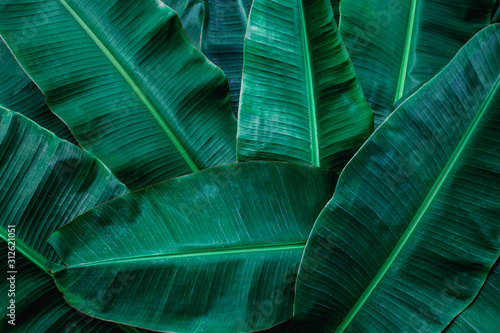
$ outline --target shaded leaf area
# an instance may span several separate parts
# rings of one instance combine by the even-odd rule
[[[242,74],[243,58],[243,47],[248,17],[252,4],[252,0],[205,0],[205,13],[203,27],[201,47],[200,49],[211,61],[222,69],[228,78],[231,96],[231,102],[233,113],[238,117],[239,98]]]
[[[296,162],[340,170],[371,133],[373,128],[373,113],[365,100],[348,54],[345,49],[335,24],[330,3],[326,0],[303,1],[296,0],[283,3],[267,0],[255,0],[251,11],[245,44],[245,56],[238,128],[238,157],[239,161],[260,160],[275,160]]]
[[[66,303],[61,292],[57,288],[52,278],[19,252],[16,253],[16,273],[15,297],[8,297],[10,283],[7,279],[11,275],[7,266],[7,242],[0,240],[0,256],[2,260],[2,280],[0,291],[6,302],[2,304],[0,324],[0,331],[5,332],[27,333],[40,332],[78,332],[117,333],[124,332],[117,325],[105,322],[86,316],[72,308]],[[8,323],[12,319],[6,315],[11,311],[7,307],[10,303],[10,299],[15,299],[15,326]]]
[[[333,193],[335,181],[334,173],[323,169],[288,163],[255,162],[235,164],[209,169],[184,177],[168,181],[119,197],[80,216],[71,223],[55,232],[49,240],[68,267],[54,275],[58,285],[71,305],[95,317],[159,331],[176,332],[246,332],[262,330],[284,322],[292,317],[293,287],[300,260],[307,238],[317,216]],[[93,301],[99,290],[111,291],[112,298],[105,304]],[[112,292],[117,285],[121,292]]]
[[[375,127],[379,126],[393,110],[393,106],[399,99],[409,96],[420,85],[426,82],[440,71],[455,55],[464,44],[475,34],[490,24],[496,0],[460,0],[451,2],[438,0],[413,0],[409,1],[395,0],[384,1],[374,0],[341,0],[342,21],[340,31],[355,67],[362,87],[368,101],[375,113]]]
[[[100,204],[127,192],[127,188],[116,179],[102,163],[74,145],[57,137],[52,133],[18,113],[0,110],[0,228],[0,238],[6,239],[8,225],[16,225],[16,237],[27,245],[26,251],[34,252],[33,257],[41,267],[46,269],[47,261],[60,262],[56,254],[46,241],[52,232],[82,213]]]
[[[227,81],[222,71],[207,60],[190,42],[175,12],[159,1],[105,0],[99,2],[79,0],[0,0],[0,33],[24,68],[44,93],[52,110],[66,122],[82,147],[103,161],[122,182],[132,189],[141,188],[164,180],[235,160],[236,121],[232,115]]]
[[[340,9],[340,0],[330,0],[332,7],[334,13],[335,21],[337,23],[337,27],[340,23],[340,14],[341,16]]]
[[[0,106],[21,113],[43,127],[55,133],[57,136],[70,142],[76,144],[76,141],[66,125],[51,111],[47,105],[43,94],[19,65],[5,43],[0,38]]]
[[[488,277],[479,294],[469,307],[464,310],[447,328],[444,333],[490,332],[498,330],[500,311],[500,263],[498,260],[497,262],[490,272]]]
[[[164,3],[171,8],[175,10],[179,17],[182,25],[190,40],[193,45],[198,49],[200,48],[200,41],[202,29],[203,22],[205,1],[201,0],[160,0]]]
[[[291,332],[341,332],[402,331],[407,332],[440,331],[475,298],[500,253],[500,227],[497,220],[500,215],[500,131],[500,25],[492,25],[482,31],[469,42],[443,71],[400,106],[363,146],[343,171],[333,198],[318,218],[307,245],[296,284],[295,320],[291,326]]]

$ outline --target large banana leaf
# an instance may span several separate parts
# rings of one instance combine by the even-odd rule
[[[247,26],[248,15],[252,4],[252,0],[205,0],[205,15],[203,25],[203,30],[200,50],[213,62],[223,70],[229,81],[233,113],[237,116],[238,112],[240,90],[242,73],[243,59],[243,46],[244,38]]]
[[[308,236],[316,217],[332,195],[335,180],[331,173],[323,169],[288,163],[255,162],[235,164],[210,169],[191,175],[164,182],[117,198],[82,215],[53,234],[49,240],[68,267],[55,273],[54,277],[69,304],[94,317],[159,331],[178,332],[244,332],[260,330],[284,322],[292,316],[294,278]],[[127,283],[119,283],[122,292],[113,293],[114,280],[127,275]],[[109,293],[109,302],[102,304],[95,301],[95,296],[102,292]]]
[[[459,315],[448,327],[444,332],[447,333],[459,333],[478,332],[480,333],[497,332],[500,324],[500,261],[499,260],[491,271],[485,283],[477,297],[472,304]]]
[[[203,22],[204,16],[204,9],[205,5],[203,0],[160,0],[164,3],[171,8],[175,10],[179,17],[182,24],[183,28],[186,32],[191,42],[195,47],[199,49]]]
[[[43,95],[37,87],[18,64],[5,43],[0,38],[0,106],[12,110],[16,110],[34,121],[41,126],[48,129],[53,132],[59,137],[76,144],[76,141],[67,127],[48,107]]]
[[[332,8],[328,0],[315,0],[311,1],[297,0],[282,2],[267,0],[255,0],[251,11],[245,44],[245,60],[241,95],[238,134],[238,160],[243,161],[263,159],[298,162],[327,168],[342,167],[372,132],[373,113],[365,100],[355,74],[354,68],[344,47],[333,18]]]
[[[8,325],[7,308],[3,306],[0,312],[2,319],[0,323],[0,331],[30,332],[61,332],[72,327],[74,332],[77,327],[83,330],[94,328],[99,332],[116,332],[116,327],[79,314],[64,302],[63,298],[49,274],[50,261],[61,262],[46,241],[50,234],[56,229],[87,210],[128,191],[100,162],[72,144],[57,137],[20,114],[0,109],[0,240],[3,277],[9,271],[17,271],[16,282],[16,327]],[[15,225],[15,266],[7,268],[7,242],[9,238],[9,225]],[[9,283],[2,283],[0,293],[6,298]]]
[[[8,225],[16,225],[16,234],[19,239],[25,242],[28,247],[27,252],[35,251],[41,255],[32,257],[41,268],[46,266],[46,260],[57,261],[57,256],[51,247],[45,242],[55,229],[67,223],[80,214],[102,203],[127,192],[126,187],[118,181],[102,163],[89,155],[79,148],[57,137],[20,114],[0,109],[0,238],[6,239]]]
[[[140,188],[173,177],[235,160],[236,122],[231,112],[227,82],[222,71],[212,64],[193,47],[182,28],[176,13],[158,0],[101,0],[97,1],[75,0],[0,0],[0,33],[24,68],[43,91],[52,110],[66,122],[81,145],[104,162],[120,180],[132,189]]]
[[[444,329],[451,320],[473,300],[500,253],[500,150],[500,56],[500,25],[494,25],[482,31],[470,41],[444,70],[397,109],[372,136],[345,168],[340,178],[333,198],[318,218],[308,242],[297,280],[294,331],[303,332],[436,332]]]
[[[495,0],[460,0],[452,1],[430,0],[389,0],[385,1],[375,0],[342,0],[340,7],[342,15],[340,31],[355,67],[364,92],[368,101],[375,113],[375,127],[379,126],[393,110],[393,105],[399,100],[407,96],[441,70],[470,38],[480,30],[490,24]]]

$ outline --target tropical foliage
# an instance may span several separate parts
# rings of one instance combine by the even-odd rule
[[[453,3],[433,0],[223,0],[0,0],[0,238],[3,275],[0,329],[7,332],[274,332],[495,332],[500,324],[500,69],[499,0],[460,0]]]

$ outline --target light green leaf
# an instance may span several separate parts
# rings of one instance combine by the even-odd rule
[[[239,99],[242,74],[243,58],[243,46],[249,12],[252,4],[252,0],[205,0],[205,13],[201,45],[201,50],[211,61],[222,69],[228,78],[231,96],[231,101],[233,112],[236,116],[238,115]]]
[[[439,332],[473,300],[500,253],[500,151],[500,56],[500,25],[492,25],[475,36],[443,71],[399,107],[370,138],[346,167],[340,177],[334,197],[318,218],[308,242],[297,279],[294,332],[426,332]]]
[[[340,37],[333,18],[332,8],[328,0],[301,1],[297,0],[282,2],[267,0],[254,0],[245,41],[245,60],[241,95],[238,134],[238,157],[239,161],[258,160],[273,160],[290,161],[330,168],[341,168],[372,132],[373,113],[364,97],[356,77],[354,69]]]
[[[393,105],[400,99],[408,96],[420,85],[426,82],[441,70],[455,55],[462,46],[477,32],[490,24],[495,0],[461,0],[451,1],[429,0],[342,0],[340,7],[342,18],[340,32],[356,69],[362,87],[368,101],[375,113],[375,127],[379,126],[393,110]]]
[[[235,160],[236,122],[231,112],[227,81],[222,72],[193,47],[182,28],[176,13],[158,0],[103,0],[97,1],[75,0],[0,0],[0,33],[24,68],[43,91],[52,110],[66,122],[82,147],[103,161],[123,183],[133,190],[174,177]]]
[[[0,107],[16,111],[21,113],[43,127],[53,132],[59,137],[75,144],[76,141],[67,127],[48,107],[43,95],[38,88],[19,65],[4,42],[0,38]]]
[[[479,294],[469,307],[464,310],[447,328],[444,333],[493,332],[497,331],[499,326],[500,310],[500,261],[497,262],[490,272],[488,277]]]
[[[256,162],[234,164],[210,169],[191,175],[167,181],[120,197],[81,215],[71,223],[55,232],[48,240],[69,267],[54,274],[57,283],[69,304],[81,311],[97,318],[165,332],[245,332],[261,330],[288,320],[292,315],[294,277],[308,236],[316,217],[332,195],[335,182],[332,172],[304,165],[285,163]],[[93,300],[102,289],[111,296],[105,305]],[[117,285],[121,288],[119,293],[112,292]]]
[[[186,32],[192,44],[199,50],[204,14],[205,0],[160,0],[164,3],[171,8],[175,10],[179,17],[182,24],[183,28]]]

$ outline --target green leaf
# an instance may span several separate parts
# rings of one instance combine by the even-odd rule
[[[69,304],[81,311],[97,318],[160,331],[177,332],[246,332],[264,329],[288,320],[292,315],[294,279],[307,238],[317,216],[333,193],[335,181],[332,172],[313,167],[286,163],[255,162],[235,164],[210,169],[191,175],[171,180],[119,197],[80,216],[71,223],[55,232],[49,240],[68,267],[53,276]],[[99,290],[110,290],[109,302],[104,305],[94,301]],[[112,292],[118,285],[121,289],[119,293]]]
[[[78,313],[64,302],[63,297],[49,275],[49,269],[59,266],[50,262],[61,262],[54,251],[46,242],[47,238],[59,227],[93,207],[127,192],[126,187],[117,180],[100,162],[72,144],[57,137],[52,133],[20,114],[0,109],[0,238],[3,282],[8,271],[17,271],[15,292],[16,310],[16,324],[14,328],[8,322],[11,318],[6,316],[8,310],[6,306],[1,309],[0,331],[27,332],[61,332],[72,328],[75,333],[78,327],[84,332],[90,332],[93,327],[96,332],[117,332],[115,325],[106,324]],[[15,264],[8,261],[7,242],[13,238],[15,244]],[[0,293],[7,299],[10,283],[1,283]],[[9,262],[15,267],[8,267]]]
[[[340,27],[341,34],[355,67],[366,97],[375,114],[375,127],[379,126],[393,110],[393,104],[403,97],[408,97],[411,91],[437,74],[455,55],[468,40],[481,29],[489,25],[495,0],[459,0],[455,1],[421,0],[410,0],[406,1],[396,0],[381,1],[377,0],[341,0],[342,21]]]
[[[204,9],[205,5],[203,0],[160,0],[164,3],[171,8],[175,10],[179,17],[182,24],[183,28],[186,32],[192,44],[198,49],[200,48],[200,42],[203,22],[204,16]]]
[[[26,244],[28,253],[32,248],[34,263],[46,270],[46,260],[59,261],[53,249],[45,242],[52,232],[82,213],[102,203],[127,192],[126,187],[118,181],[102,163],[74,145],[57,137],[20,114],[0,109],[0,237],[6,239],[6,230],[9,225],[16,225],[16,236]]]
[[[472,304],[459,315],[448,327],[443,333],[452,333],[485,332],[494,332],[498,330],[498,327],[500,315],[500,261],[497,262],[490,272],[488,277],[480,292]]]
[[[103,161],[123,183],[133,190],[178,176],[235,160],[236,122],[231,112],[227,82],[222,71],[208,61],[189,41],[175,12],[159,1],[113,0],[88,1],[80,0],[0,0],[0,32],[20,63],[43,91],[52,110],[66,122],[82,147]]]
[[[16,278],[15,297],[7,298],[10,286],[5,276],[9,277],[7,262],[7,243],[0,239],[0,251],[2,274],[3,278],[1,283],[0,292],[7,302],[2,304],[0,326],[0,331],[5,332],[27,333],[40,332],[76,332],[115,333],[124,332],[116,325],[105,322],[86,316],[67,305],[62,294],[57,288],[52,278],[23,255],[18,252],[15,259],[17,270]],[[8,323],[12,319],[7,316],[10,299],[15,299],[15,327]]]
[[[248,15],[252,4],[252,0],[205,0],[205,15],[203,25],[202,40],[200,49],[211,61],[222,69],[228,78],[231,96],[231,101],[233,113],[238,116],[239,98],[242,74],[243,58],[243,48],[244,38],[247,26]]]
[[[337,23],[337,27],[340,23],[340,0],[330,0],[334,14],[335,22]]]
[[[364,98],[353,67],[334,22],[331,6],[328,0],[303,1],[299,0],[289,1],[285,3],[267,0],[255,0],[251,11],[245,44],[245,60],[241,95],[238,134],[238,157],[239,161],[260,160],[275,160],[296,162],[329,168],[342,167],[372,132],[373,113]]]
[[[444,329],[451,320],[473,300],[500,253],[500,154],[498,148],[500,142],[500,25],[492,25],[473,38],[444,70],[399,107],[370,138],[346,167],[341,175],[333,198],[318,218],[308,242],[298,276],[296,291],[294,332],[373,332],[377,331],[400,332],[436,332]]]
[[[4,42],[0,38],[0,107],[1,107],[19,112],[31,119],[41,126],[53,132],[59,137],[75,144],[76,141],[66,125],[51,111],[47,105],[43,95],[38,88],[19,65]]]

